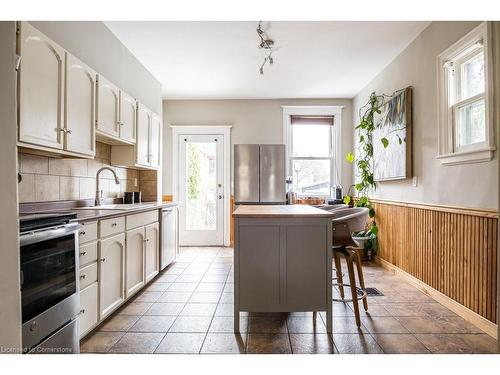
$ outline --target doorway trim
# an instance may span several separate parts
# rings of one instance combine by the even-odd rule
[[[230,132],[232,125],[208,125],[204,126],[192,125],[171,125],[172,133],[172,184],[173,200],[177,201],[179,197],[179,183],[178,179],[179,173],[179,140],[181,135],[222,135],[224,139],[223,156],[223,179],[224,183],[223,212],[223,246],[230,246],[230,217],[231,213],[230,200],[231,185],[230,178],[231,156],[231,145]]]

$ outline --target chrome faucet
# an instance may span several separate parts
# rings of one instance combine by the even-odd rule
[[[102,202],[102,191],[100,191],[99,186],[99,177],[100,173],[104,170],[109,170],[113,174],[115,181],[116,185],[120,184],[120,182],[114,170],[108,167],[102,167],[97,171],[96,176],[96,188],[95,205],[97,206],[101,204]]]

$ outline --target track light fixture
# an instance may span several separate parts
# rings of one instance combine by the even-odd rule
[[[264,73],[264,68],[266,64],[273,65],[274,61],[272,55],[274,51],[274,42],[266,33],[262,28],[262,21],[260,21],[256,30],[258,35],[260,39],[260,44],[259,42],[258,48],[266,51],[266,55],[264,58],[263,62],[260,67],[259,71],[262,76]]]

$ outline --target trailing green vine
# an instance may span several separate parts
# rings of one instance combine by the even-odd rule
[[[376,189],[376,183],[374,179],[373,158],[374,131],[378,125],[375,121],[376,116],[381,114],[384,106],[389,105],[387,109],[385,121],[394,121],[399,114],[391,100],[403,90],[399,90],[390,96],[382,94],[378,95],[374,92],[372,92],[366,105],[360,108],[359,112],[360,122],[355,128],[357,132],[358,143],[355,157],[354,152],[349,152],[346,156],[346,160],[350,163],[356,165],[359,176],[359,180],[354,186],[357,193],[357,197],[353,203],[352,197],[348,195],[344,198],[344,203],[349,205],[353,204],[357,207],[367,207],[369,210],[369,216],[370,220],[367,226],[367,230],[356,234],[357,236],[369,238],[365,243],[365,252],[372,253],[376,252],[378,246],[377,235],[379,230],[375,218],[375,210],[369,198],[369,193]],[[385,149],[389,146],[389,140],[385,137],[381,137],[380,141]],[[399,145],[404,141],[398,133],[397,136]],[[405,127],[392,130],[398,132],[405,129]]]

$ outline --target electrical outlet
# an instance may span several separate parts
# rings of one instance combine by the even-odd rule
[[[134,186],[137,187],[138,186],[138,182],[137,178],[134,178]]]
[[[412,181],[412,185],[413,187],[417,187],[417,181],[418,183],[417,178],[417,176],[414,176]]]

